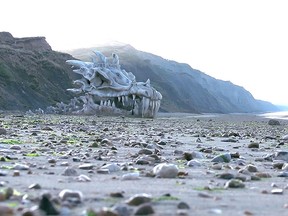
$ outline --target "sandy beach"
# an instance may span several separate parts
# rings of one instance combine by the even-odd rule
[[[106,215],[172,215],[288,215],[288,120],[278,119],[271,123],[265,116],[236,114],[223,115],[215,114],[198,115],[178,113],[174,114],[160,113],[156,119],[147,119],[123,117],[52,115],[41,115],[9,114],[1,113],[0,121],[0,215],[70,215],[79,216]]]

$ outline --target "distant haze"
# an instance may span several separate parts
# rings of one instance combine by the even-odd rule
[[[84,47],[91,47],[109,41],[117,41],[129,44],[140,50],[152,53],[171,60],[187,63],[192,67],[216,78],[224,80],[229,80],[235,84],[242,86],[253,94],[256,99],[269,101],[275,104],[288,105],[287,95],[288,87],[286,78],[288,70],[288,39],[287,22],[288,18],[287,7],[288,3],[284,0],[244,0],[240,1],[222,0],[155,0],[85,0],[81,1],[71,0],[63,0],[59,1],[53,0],[29,0],[23,1],[15,0],[1,1],[0,26],[0,31],[8,31],[15,37],[45,36],[48,42],[54,50],[65,50]]]

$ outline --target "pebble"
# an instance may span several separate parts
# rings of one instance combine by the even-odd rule
[[[287,142],[288,140],[288,134],[287,134],[283,136],[282,137],[281,139],[285,142]]]
[[[185,202],[179,202],[177,205],[177,209],[190,209],[190,206]]]
[[[83,175],[79,175],[76,179],[78,180],[76,181],[83,182],[90,182],[91,180],[91,178],[86,175],[82,174]]]
[[[64,173],[61,175],[68,176],[77,176],[78,174],[76,169],[67,167],[66,169],[65,167]]]
[[[13,145],[9,148],[12,150],[21,150],[21,146],[19,145]]]
[[[222,162],[229,163],[231,160],[231,154],[229,153],[223,153],[225,154],[221,154],[219,155],[214,157],[211,161],[212,162]]]
[[[113,164],[108,164],[101,167],[101,168],[99,169],[104,170],[102,169],[107,170],[105,169],[109,170],[110,174],[112,172],[117,172],[121,170],[120,166],[119,166],[115,163],[111,163]]]
[[[43,195],[40,201],[39,205],[39,209],[40,209],[47,215],[59,215],[59,212],[51,201],[50,202],[49,196]]]
[[[15,164],[13,167],[14,170],[29,170],[29,166],[24,164]]]
[[[7,171],[1,170],[0,171],[0,176],[7,176]]]
[[[40,184],[36,183],[32,184],[27,188],[32,189],[41,189],[41,188]]]
[[[271,190],[271,194],[282,195],[284,191],[283,189],[276,188]]]
[[[270,119],[268,122],[268,125],[276,126],[280,125],[280,122],[278,120],[274,119]]]
[[[259,146],[259,143],[255,142],[251,142],[250,144],[249,142],[248,148],[259,148],[260,144]]]
[[[105,169],[101,168],[97,170],[97,173],[100,174],[109,174],[110,173],[109,169]]]
[[[138,154],[142,154],[149,155],[153,154],[153,151],[149,149],[145,148],[146,149],[142,149],[138,151]]]
[[[143,193],[141,194],[135,194],[135,195],[131,197],[127,200],[124,202],[127,203],[128,205],[137,206],[138,206],[142,204],[147,203],[152,201],[152,196],[149,194]]]
[[[151,204],[145,204],[147,203],[140,205],[136,210],[134,214],[135,215],[150,215],[155,213],[155,212]]]
[[[7,134],[7,130],[1,127],[0,128],[0,135],[6,135]]]
[[[75,190],[66,189],[62,190],[59,194],[59,198],[63,201],[72,201],[74,203],[81,203],[83,200],[83,195],[81,191]]]
[[[125,180],[139,180],[140,179],[140,175],[139,172],[132,172],[134,173],[129,173],[122,175],[122,178],[120,179]]]
[[[282,171],[284,172],[278,172],[280,173],[276,176],[281,177],[288,177],[288,171]]]
[[[112,207],[112,210],[118,213],[118,216],[128,216],[132,215],[133,211],[133,209],[125,204],[124,204],[120,203],[122,204],[117,204]]]
[[[85,170],[89,170],[93,169],[94,165],[92,164],[82,164],[81,166],[80,164],[78,168],[81,169]]]
[[[240,180],[236,179],[232,179],[228,181],[225,183],[224,189],[225,188],[244,188],[245,186],[245,184]]]
[[[288,162],[288,151],[279,151],[275,153],[274,156],[274,160],[282,160],[286,162]]]
[[[218,174],[216,176],[221,179],[226,179],[227,180],[235,178],[235,175],[231,173],[225,172],[224,173]]]
[[[20,176],[20,171],[19,170],[15,170],[14,172],[13,170],[13,177],[17,177]]]
[[[179,170],[177,166],[173,164],[163,163],[156,165],[153,169],[153,173],[156,177],[163,178],[173,178],[177,177]]]
[[[201,165],[201,163],[197,160],[195,159],[193,159],[187,162],[187,166],[192,167],[200,167]]]
[[[0,215],[3,216],[14,216],[14,212],[13,208],[3,205],[0,205]]]
[[[258,169],[255,165],[249,164],[247,165],[243,168],[242,172],[243,174],[243,170],[247,170],[249,172],[254,172],[252,173],[258,172]],[[241,170],[238,171],[241,173]]]

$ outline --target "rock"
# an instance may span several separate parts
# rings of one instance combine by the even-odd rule
[[[251,164],[249,164],[247,165],[242,169],[239,170],[239,173],[244,173],[245,175],[245,171],[256,173],[254,172],[258,172],[258,168],[255,166]]]
[[[195,159],[193,159],[187,162],[187,166],[192,167],[200,167],[201,165],[201,163],[197,160]]]
[[[282,137],[281,139],[285,142],[288,142],[288,134],[283,136]]]
[[[213,158],[211,162],[225,162],[227,163],[231,161],[231,154],[229,153],[223,153],[225,154],[221,154]]]
[[[41,186],[37,183],[33,183],[35,184],[32,184],[27,188],[32,189],[41,189]]]
[[[65,189],[63,190],[59,193],[59,198],[63,201],[72,201],[74,203],[81,203],[83,199],[83,195],[81,191]]]
[[[82,182],[90,182],[91,180],[91,178],[83,174],[81,176],[80,174],[77,178],[76,177],[77,181]]]
[[[132,215],[133,211],[134,210],[125,204],[117,204],[113,206],[112,209],[113,211],[117,212],[119,216],[128,216]]]
[[[81,166],[80,164],[78,168],[81,169],[85,170],[89,170],[93,169],[94,165],[92,164],[82,164]]]
[[[51,128],[52,127],[46,126],[42,128],[42,130],[49,131],[53,131],[53,129]]]
[[[28,165],[20,164],[15,164],[13,167],[14,170],[29,170],[29,166]]]
[[[121,179],[124,180],[139,180],[140,178],[139,172],[135,172],[131,173],[128,173],[123,175]]]
[[[145,203],[145,204],[140,205],[136,210],[134,214],[135,215],[150,215],[155,213],[155,212],[151,204],[149,204]]]
[[[17,177],[20,176],[20,171],[18,170],[14,170],[13,173],[13,177]]]
[[[177,209],[190,209],[190,206],[185,202],[179,202],[177,206]]]
[[[183,154],[184,160],[185,158],[188,162],[189,161],[193,159],[192,153],[186,152],[184,152]]]
[[[21,146],[19,145],[13,145],[9,148],[12,150],[21,150]]]
[[[194,151],[190,154],[192,154],[193,159],[205,159],[205,155],[204,157],[203,153],[195,151]]]
[[[105,169],[109,170],[110,174],[112,172],[116,172],[121,170],[120,166],[119,166],[115,163],[111,163],[113,164],[108,164],[101,167],[100,169],[104,169],[105,171]]]
[[[283,189],[276,188],[271,190],[271,194],[282,195],[284,191]]]
[[[248,148],[259,148],[259,143],[255,142],[251,142],[250,144],[249,142]]]
[[[235,178],[235,175],[231,173],[225,172],[224,173],[218,174],[216,176],[221,179],[227,179],[227,180]]]
[[[152,196],[148,194],[143,193],[141,194],[137,194],[131,197],[127,200],[124,202],[127,203],[128,205],[137,206],[138,206],[142,204],[147,203],[152,201]]]
[[[143,158],[140,158],[136,160],[135,164],[141,165],[145,165],[150,163],[147,159]]]
[[[0,176],[7,176],[7,171],[1,170],[0,171]]]
[[[67,167],[64,171],[65,172],[61,175],[68,176],[77,176],[78,174],[76,170],[77,169]]]
[[[273,168],[277,169],[281,169],[286,170],[286,168],[286,166],[288,170],[288,163],[287,164],[287,166],[285,165],[286,163],[285,163],[281,161],[274,161],[273,164]]]
[[[153,173],[156,177],[163,178],[173,178],[177,177],[179,171],[177,166],[173,164],[162,163],[157,165],[153,168]]]
[[[288,162],[288,151],[277,151],[279,152],[275,152],[274,155],[274,160],[282,160],[286,162]]]
[[[271,119],[268,121],[268,125],[276,126],[281,124],[280,123],[278,120],[274,119]]]
[[[50,163],[55,164],[57,162],[56,159],[52,158],[50,159],[48,159],[48,163]]]
[[[44,212],[45,212],[46,215],[57,215],[61,214],[59,212],[54,205],[46,195],[43,195],[40,201],[39,205],[39,209],[40,209]]]
[[[276,176],[281,177],[288,177],[288,171],[282,171],[284,172],[278,172],[280,173]]]
[[[116,198],[122,198],[125,196],[123,194],[125,193],[122,191],[120,192],[114,192],[110,193],[110,196]]]
[[[240,180],[236,179],[232,179],[228,181],[225,183],[224,189],[225,188],[244,188],[245,186],[245,184]]]
[[[1,127],[0,128],[0,135],[6,135],[7,134],[7,130]]]
[[[258,172],[254,174],[256,175],[255,176],[259,177],[260,178],[271,178],[272,177],[269,173],[265,172]]]
[[[104,169],[102,168],[96,171],[98,172],[96,173],[101,174],[109,174],[110,173],[109,169]]]
[[[149,155],[153,154],[153,151],[149,149],[144,148],[144,149],[139,150],[138,154],[142,154]]]
[[[221,142],[230,142],[234,143],[238,142],[238,140],[234,138],[229,138],[221,140]]]
[[[3,205],[0,205],[0,215],[3,216],[14,216],[14,212],[13,208]]]

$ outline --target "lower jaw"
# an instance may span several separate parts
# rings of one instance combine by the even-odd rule
[[[143,101],[139,101],[136,103],[128,103],[128,100],[126,103],[127,107],[123,102],[121,108],[116,106],[114,101],[111,100],[113,99],[109,99],[104,101],[100,101],[99,103],[95,103],[91,102],[83,105],[83,109],[74,112],[74,113],[83,114],[88,114],[105,115],[118,115],[133,116],[137,117],[154,118],[156,115],[158,110],[155,106],[153,101],[153,106],[149,106],[146,101],[146,106],[142,105],[145,103]],[[159,101],[160,102],[155,102],[155,104],[161,102]]]

